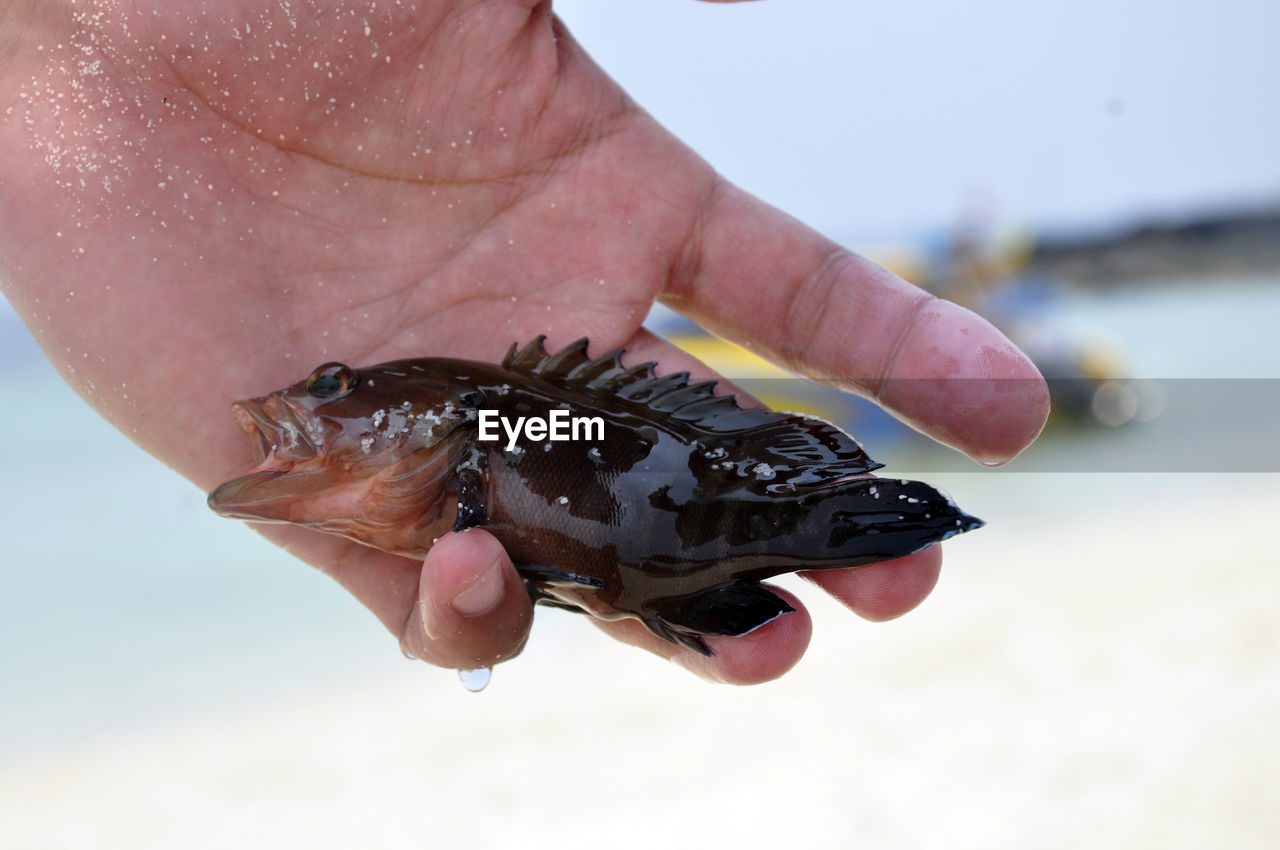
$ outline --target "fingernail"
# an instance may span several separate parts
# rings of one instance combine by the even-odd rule
[[[476,617],[487,613],[495,608],[501,600],[504,592],[504,583],[500,560],[495,558],[488,566],[478,572],[467,585],[450,600],[451,607],[460,614],[467,617]]]

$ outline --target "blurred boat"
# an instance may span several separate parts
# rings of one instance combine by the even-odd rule
[[[1028,231],[1016,232],[997,239],[981,221],[959,224],[952,233],[934,243],[906,277],[934,294],[976,311],[998,327],[1033,360],[1048,382],[1052,403],[1051,425],[1074,427],[1100,425],[1112,427],[1153,418],[1160,406],[1149,385],[1135,381],[1123,345],[1095,329],[1082,330],[1061,320],[1063,303],[1070,293],[1066,280],[1026,270],[1034,243]]]

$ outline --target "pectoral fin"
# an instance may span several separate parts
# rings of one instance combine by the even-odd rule
[[[542,565],[528,564],[517,564],[516,569],[523,579],[552,586],[579,587],[604,587],[604,582],[597,578],[581,575],[557,568]]]
[[[487,524],[489,520],[488,510],[484,499],[485,489],[484,456],[474,446],[469,449],[468,458],[457,466],[456,473],[458,488],[456,520],[451,530],[456,533],[470,528]]]
[[[605,586],[602,580],[553,567],[531,564],[515,564],[516,571],[525,581],[526,588],[533,602],[579,613],[590,614],[587,610],[579,605],[554,595],[554,588],[574,588],[581,591],[590,588],[597,589]]]
[[[772,591],[758,584],[734,579],[692,594],[659,598],[649,601],[646,607],[656,615],[655,621],[646,620],[646,625],[657,635],[667,640],[687,646],[706,655],[714,654],[698,636],[703,635],[743,636],[783,614],[794,612],[794,608]]]

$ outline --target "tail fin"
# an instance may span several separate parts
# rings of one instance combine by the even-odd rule
[[[933,544],[984,525],[983,521],[964,512],[943,492],[924,482],[881,478],[862,478],[843,482],[824,491],[820,511],[825,514],[825,541],[813,540],[822,551],[820,567],[855,566],[912,554]]]

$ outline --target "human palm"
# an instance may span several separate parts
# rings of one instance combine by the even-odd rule
[[[0,20],[12,35],[0,51],[0,254],[11,299],[63,375],[116,426],[206,490],[241,468],[248,455],[226,412],[229,401],[284,386],[327,359],[363,364],[411,356],[444,355],[493,360],[512,342],[545,333],[553,345],[586,335],[596,352],[626,345],[631,360],[656,359],[664,370],[707,371],[639,325],[656,297],[785,364],[871,394],[923,429],[981,459],[1010,458],[1038,432],[1048,404],[1034,380],[998,397],[983,393],[988,382],[885,383],[896,377],[1035,378],[1034,368],[989,325],[956,307],[937,302],[737,190],[640,111],[577,47],[542,3],[490,0],[350,4],[343,0],[261,8],[258,3],[180,4],[154,1],[129,4],[16,4]],[[443,539],[423,565],[302,529],[275,526],[264,533],[341,581],[416,653],[438,664],[479,667],[519,652],[530,620],[528,599],[493,538],[476,531]],[[605,624],[607,630],[715,678],[747,683],[778,676],[803,653],[810,627],[802,608],[741,639],[714,639],[711,659],[666,645],[632,622]],[[857,611],[873,618],[891,617],[918,604],[937,578],[936,547],[909,559],[814,577]],[[497,578],[474,582],[493,563]]]

